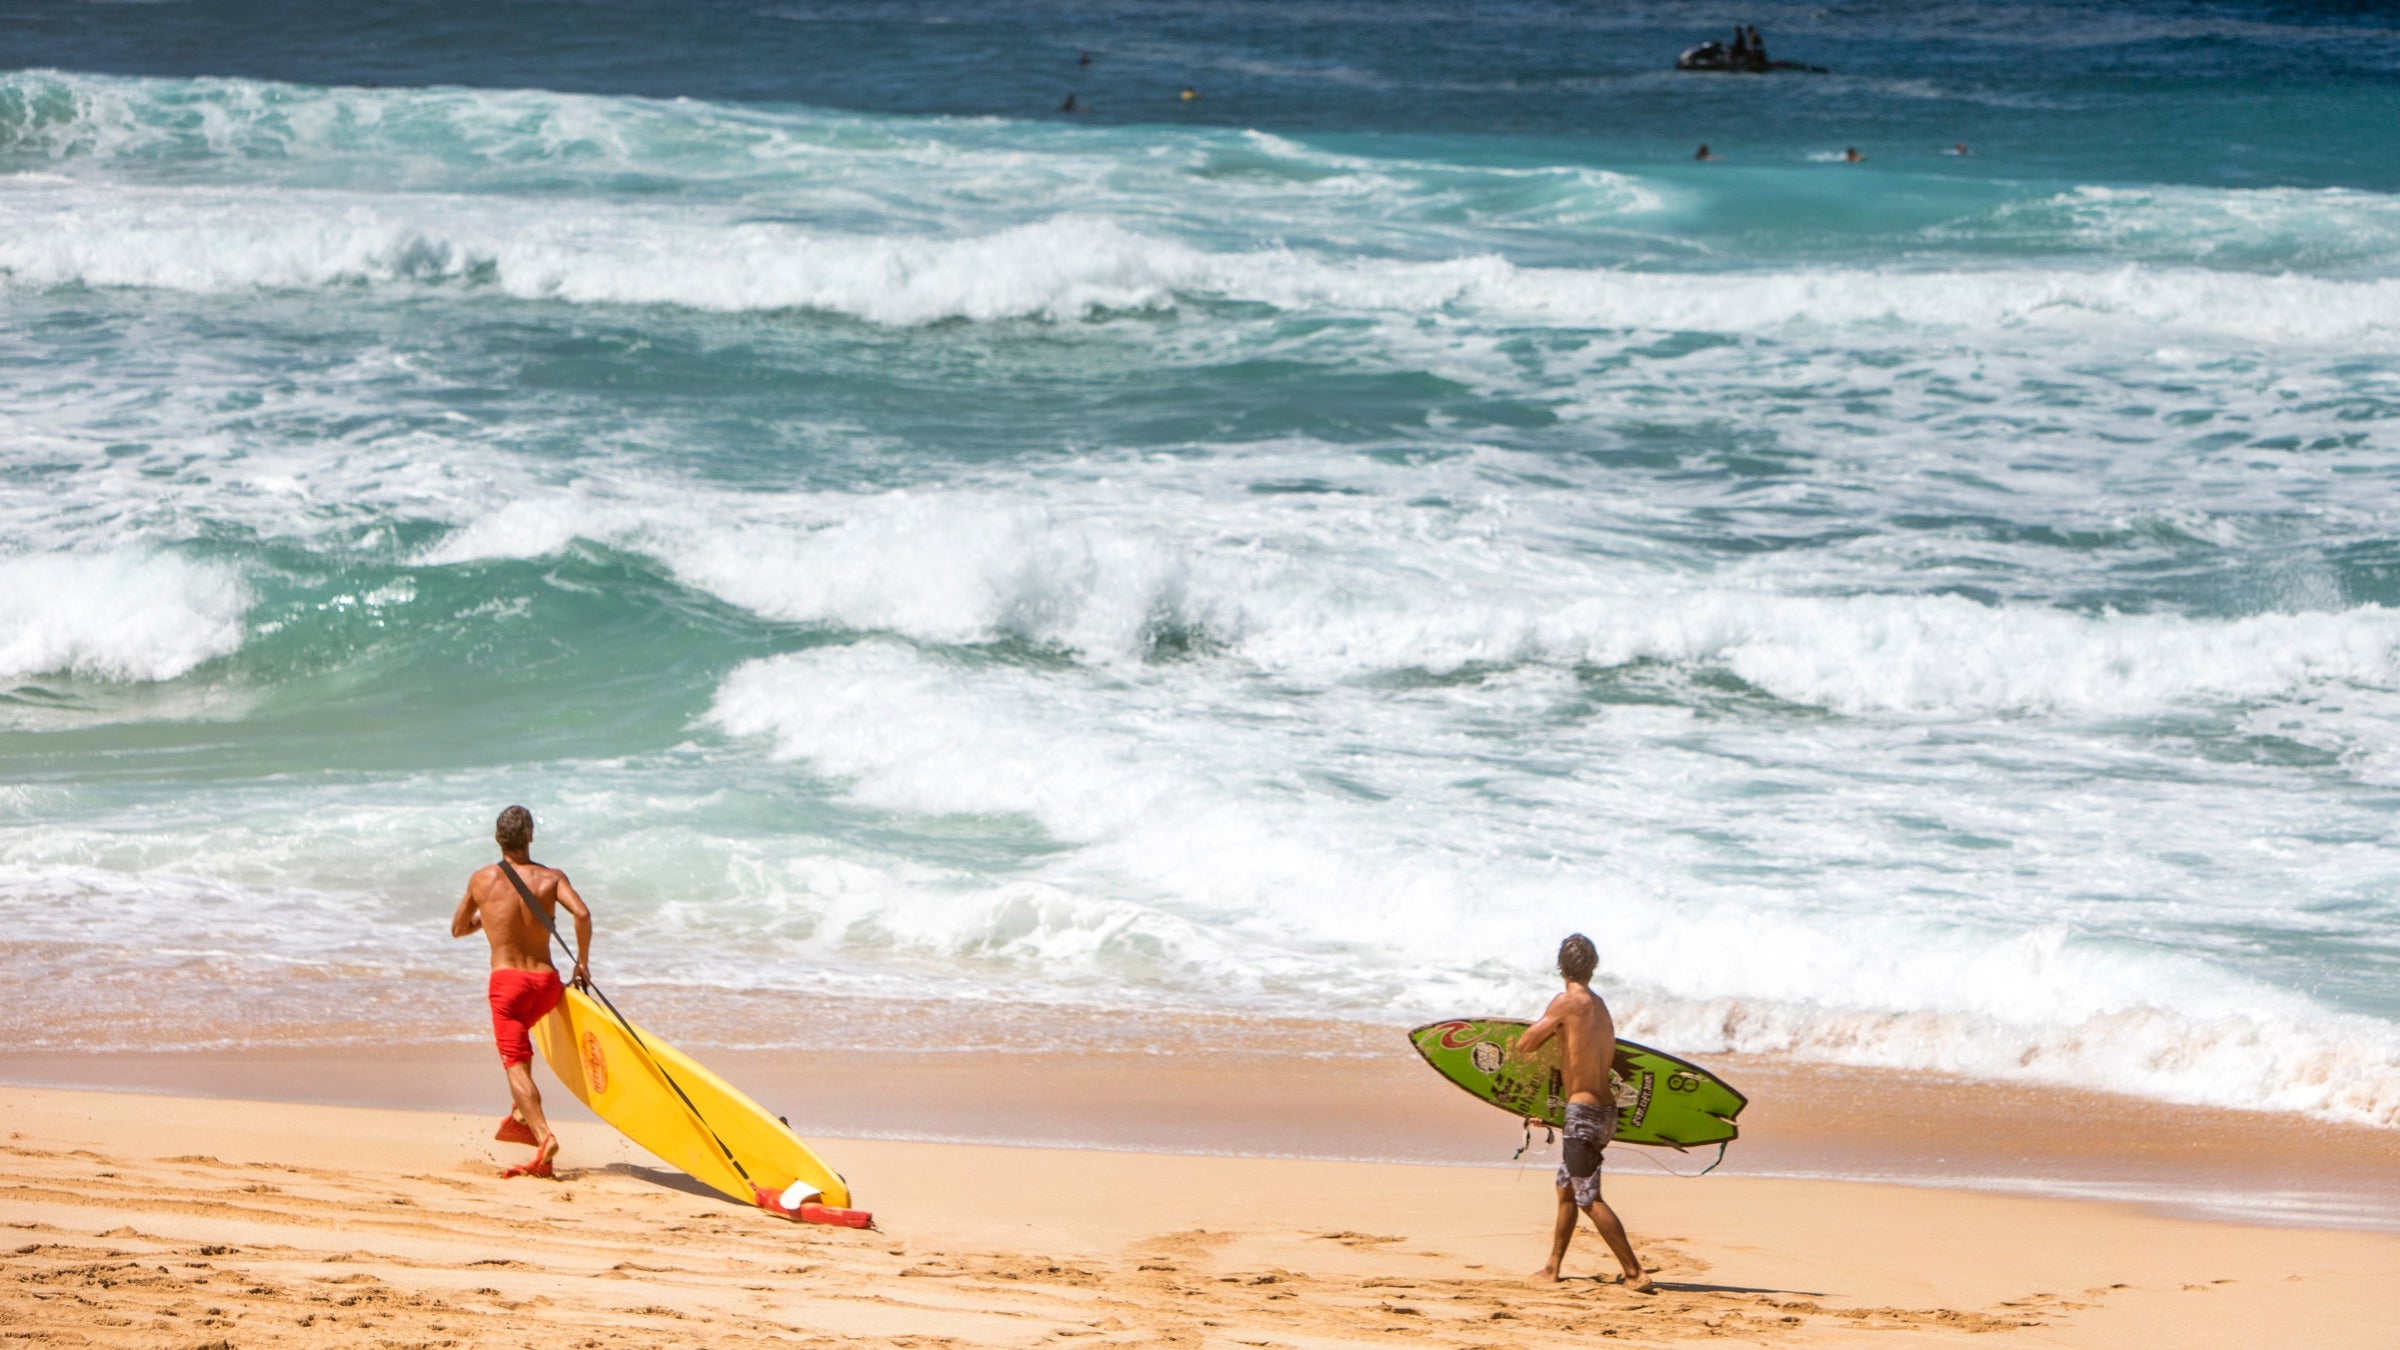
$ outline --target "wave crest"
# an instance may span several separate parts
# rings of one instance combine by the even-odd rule
[[[718,312],[815,311],[897,326],[955,320],[1068,319],[1210,299],[1416,322],[1431,311],[1502,324],[1624,331],[1763,333],[1869,329],[1930,333],[2093,330],[2262,343],[2391,344],[2400,334],[2400,278],[2341,279],[2212,271],[2190,266],[2002,266],[1918,270],[1807,265],[1774,272],[1738,274],[1531,266],[1479,251],[1443,260],[1326,257],[1295,247],[1216,252],[1097,215],[1061,214],[973,234],[834,233],[710,204],[671,207],[307,190],[104,188],[56,177],[22,182],[0,202],[0,267],[19,285],[141,287],[208,293],[354,286],[439,287],[574,304],[663,305]]]
[[[1645,663],[1730,674],[1779,700],[1848,713],[1965,716],[2026,712],[2102,715],[2300,697],[2332,685],[2400,689],[2400,612],[2378,605],[2220,617],[2080,611],[1935,594],[1793,595],[1763,588],[1713,587],[1595,557],[1566,557],[1465,532],[1416,531],[1402,559],[1388,545],[1396,523],[1385,508],[1325,509],[1294,520],[1194,506],[1178,532],[1073,507],[964,491],[782,498],[782,518],[743,520],[740,505],[708,497],[674,508],[577,497],[521,500],[458,531],[426,556],[429,563],[553,553],[580,536],[653,555],[682,583],[771,620],[954,646],[1021,640],[1105,666],[1204,653],[1311,682],[1518,664],[1605,670]]]
[[[249,596],[238,576],[230,569],[165,553],[119,552],[96,556],[52,554],[0,558],[0,678],[69,673],[126,682],[167,681],[241,647]]]

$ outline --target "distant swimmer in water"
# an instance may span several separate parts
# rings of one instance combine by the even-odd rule
[[[1080,111],[1077,95],[1072,92],[1066,96],[1058,111],[1062,113],[1076,113]]]
[[[1087,49],[1079,52],[1078,66],[1088,67],[1091,63],[1091,55]]]
[[[1711,161],[1716,159],[1708,143],[1701,143],[1693,157],[1695,161]]]
[[[1179,100],[1187,102],[1199,100],[1200,95],[1194,86],[1186,86],[1181,91]]]
[[[1960,141],[1945,153],[1950,155],[1964,157],[1971,153],[1966,142]]]
[[[1866,157],[1855,147],[1846,147],[1843,158],[1845,163],[1863,163]]]

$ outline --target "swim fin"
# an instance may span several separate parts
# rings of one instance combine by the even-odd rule
[[[499,1142],[538,1146],[540,1141],[523,1122],[512,1113],[502,1119],[494,1137]]]

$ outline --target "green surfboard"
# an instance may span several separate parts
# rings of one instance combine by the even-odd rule
[[[1735,1120],[1747,1098],[1710,1072],[1687,1061],[1624,1040],[1617,1041],[1610,1079],[1620,1111],[1614,1142],[1684,1148],[1728,1142],[1739,1136]],[[1525,1061],[1509,1059],[1507,1053],[1530,1024],[1522,1020],[1488,1018],[1448,1020],[1419,1027],[1409,1033],[1411,1043],[1435,1070],[1473,1096],[1517,1116],[1554,1127],[1564,1126],[1564,1104],[1560,1066],[1561,1038],[1553,1038]]]

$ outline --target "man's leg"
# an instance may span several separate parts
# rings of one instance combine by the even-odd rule
[[[556,1156],[559,1146],[543,1112],[540,1095],[532,1074],[530,1061],[519,1061],[506,1065],[506,1074],[512,1098],[512,1114],[530,1129],[538,1142],[537,1162],[547,1163]]]
[[[1558,1281],[1564,1257],[1576,1228],[1576,1209],[1571,1191],[1566,1187],[1557,1187],[1558,1208],[1554,1226],[1552,1247],[1547,1265],[1529,1277],[1536,1282],[1551,1283]]]
[[[1630,1245],[1629,1239],[1621,1223],[1605,1200],[1595,1193],[1592,1203],[1586,1210],[1594,1226],[1621,1265],[1624,1286],[1637,1292],[1653,1292],[1655,1287],[1644,1273]],[[1559,1251],[1564,1252],[1564,1241],[1559,1244]]]

